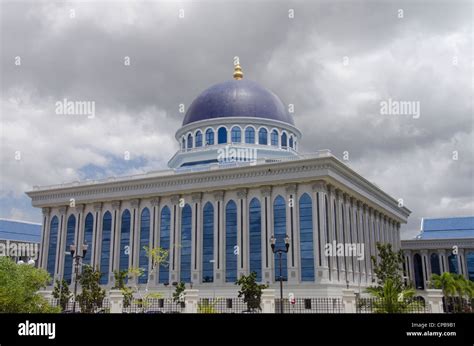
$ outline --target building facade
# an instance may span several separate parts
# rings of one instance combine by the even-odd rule
[[[0,218],[0,256],[6,256],[11,258],[18,263],[28,263],[36,266],[38,265],[41,235],[41,223],[35,223],[19,220],[13,220]]]
[[[402,240],[401,243],[405,259],[405,264],[404,271],[407,278],[417,289],[422,290],[430,287],[430,282],[432,274],[441,274],[445,272],[449,272],[463,275],[467,279],[474,281],[474,217],[453,217],[451,218],[423,219],[421,225],[421,232],[414,239],[406,240]]]
[[[298,146],[301,136],[284,104],[275,94],[253,82],[244,80],[241,68],[237,65],[234,72],[234,79],[211,87],[196,98],[187,111],[182,127],[176,133],[179,149],[169,162],[170,169],[132,176],[35,188],[27,193],[33,205],[43,209],[43,230],[40,265],[56,278],[64,277],[69,283],[74,281],[72,258],[65,253],[71,244],[88,244],[88,250],[83,261],[100,269],[103,274],[101,282],[106,288],[113,285],[114,271],[138,267],[145,269],[135,284],[146,285],[152,290],[165,290],[174,282],[183,281],[204,293],[235,296],[237,289],[235,282],[241,275],[256,272],[258,281],[274,286],[279,284],[279,261],[272,251],[270,242],[273,235],[276,240],[275,248],[284,247],[285,236],[289,236],[289,250],[282,258],[282,269],[285,289],[307,297],[340,296],[341,290],[347,287],[358,288],[373,284],[374,276],[369,256],[375,255],[376,242],[391,243],[395,249],[400,249],[400,225],[406,222],[410,213],[408,209],[325,150],[309,154],[298,153]],[[168,262],[153,269],[143,246],[160,247],[169,251]],[[346,249],[352,244],[363,244],[360,256],[344,252],[338,256],[327,255],[326,244],[342,245]]]

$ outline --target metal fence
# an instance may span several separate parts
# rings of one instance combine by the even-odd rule
[[[198,303],[198,307],[197,312],[200,313],[262,313],[261,309],[249,307],[249,304],[245,303],[243,298],[201,298]]]
[[[357,313],[429,313],[430,311],[429,307],[425,301],[422,297],[418,297],[411,299],[405,299],[400,301],[386,300],[382,298],[356,298],[356,309]]]
[[[61,306],[61,312],[64,313],[73,313],[75,310],[76,314],[81,312],[81,308],[79,302],[76,302],[76,305],[74,309],[74,299],[70,299],[67,303],[64,309]],[[99,306],[95,309],[94,313],[106,313],[110,312],[110,305],[109,298],[105,297],[102,302],[100,306]],[[49,299],[49,304],[53,307],[60,307],[60,303],[59,299],[54,298],[50,298],[52,299]]]
[[[157,298],[139,299],[135,298],[129,306],[123,308],[123,313],[181,313],[185,313],[185,302],[176,302],[169,298]]]
[[[443,303],[444,311],[447,313],[474,313],[474,299],[471,300],[458,297],[443,297]]]
[[[304,313],[308,314],[317,313],[344,313],[344,307],[341,298],[296,298],[292,300],[287,299],[283,299],[283,313],[295,313],[299,314]],[[280,314],[281,310],[281,299],[275,299],[275,312]]]

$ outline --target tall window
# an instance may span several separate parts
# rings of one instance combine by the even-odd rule
[[[285,249],[286,223],[286,204],[284,199],[282,196],[278,196],[274,201],[273,206],[273,217],[274,235],[276,239],[275,249]],[[282,257],[282,274],[283,278],[287,278],[287,254],[283,252]],[[280,275],[279,270],[279,257],[276,253],[274,257],[275,278],[279,278]]]
[[[474,281],[474,252],[472,251],[470,252],[468,252],[466,256],[466,260],[465,267],[467,268],[468,278],[469,280]]]
[[[202,133],[201,131],[197,131],[195,137],[195,147],[202,147]]]
[[[214,247],[213,249],[214,241],[214,208],[211,202],[207,202],[204,207],[203,212],[203,241],[202,270],[202,282],[213,282],[214,275],[214,262]]]
[[[191,282],[191,253],[192,213],[192,208],[187,203],[182,210],[181,221],[181,241],[180,248],[181,252],[180,261],[180,281],[187,282]]]
[[[218,144],[223,144],[227,143],[227,129],[224,127],[220,127],[218,130]]]
[[[121,221],[121,236],[120,241],[119,264],[119,271],[128,271],[129,267],[129,252],[131,251],[130,244],[130,236],[131,218],[131,214],[127,208],[122,214]]]
[[[208,129],[207,131],[206,129],[206,145],[213,145],[214,143],[214,131],[212,129]]]
[[[241,141],[241,129],[237,126],[236,126],[232,128],[231,133],[231,141],[234,143],[240,143]]]
[[[267,145],[268,143],[268,133],[266,129],[265,128],[261,128],[259,131],[259,144]]]
[[[419,254],[415,254],[414,257],[414,265],[415,283],[416,289],[424,289],[423,273],[421,256]]]
[[[440,275],[441,273],[440,268],[439,257],[437,253],[433,253],[430,255],[431,269],[432,274],[436,274]]]
[[[76,223],[76,219],[74,215],[70,215],[67,222],[66,239],[66,252],[70,252],[70,245],[74,244],[75,228]],[[65,255],[64,265],[63,276],[67,283],[70,284],[72,276],[72,264],[73,260],[71,255]]]
[[[274,146],[278,146],[278,140],[279,136],[277,130],[273,130],[271,134],[271,145]]]
[[[235,202],[231,200],[227,203],[226,208],[226,213],[225,218],[226,226],[225,239],[226,259],[225,266],[226,272],[226,282],[235,282],[237,279],[237,262],[238,252],[236,251],[237,241],[237,207]]]
[[[281,147],[283,148],[287,148],[287,134],[285,133],[284,132],[281,136]]]
[[[459,273],[457,260],[457,256],[453,254],[452,254],[448,256],[448,260],[449,272],[451,273],[455,273],[455,274]]]
[[[170,245],[170,226],[171,216],[170,209],[166,206],[161,210],[160,221],[160,241],[159,246],[163,249],[169,251]],[[166,263],[160,263],[159,270],[159,283],[169,283],[169,265]]]
[[[84,264],[90,264],[91,260],[91,255],[93,251],[92,247],[93,243],[93,230],[94,218],[92,214],[93,213],[88,213],[85,220],[84,227],[84,243],[88,244],[88,249],[84,258],[83,261]]]
[[[190,134],[188,134],[187,141],[187,148],[190,149],[193,147],[193,136]]]
[[[289,147],[292,148],[293,148],[293,136],[290,136],[289,141]]]
[[[257,275],[257,281],[262,281],[262,260],[261,237],[261,206],[259,201],[257,198],[253,198],[249,205],[249,240],[250,262],[250,272],[255,272]]]
[[[186,141],[184,137],[182,139],[182,150],[185,150],[186,148]]]
[[[311,198],[306,192],[300,197],[299,204],[299,214],[300,236],[301,271],[301,281],[315,281],[314,254],[313,231],[312,201]]]
[[[247,127],[245,130],[245,143],[252,144],[256,143],[255,142],[255,132],[254,128],[250,127]]]
[[[58,236],[58,227],[59,223],[58,218],[57,216],[54,216],[51,221],[50,224],[49,245],[48,249],[47,266],[47,270],[50,275],[54,279],[55,264],[56,260],[56,255]]]
[[[101,274],[100,284],[104,285],[108,283],[109,273],[110,254],[111,234],[112,217],[110,212],[108,211],[103,215],[102,226],[102,230],[101,253],[100,268]]]
[[[138,278],[138,283],[143,284],[147,283],[148,279],[148,272],[149,258],[146,252],[145,247],[149,247],[150,231],[150,213],[148,208],[144,208],[141,214],[140,231],[140,238],[139,261],[139,267],[144,270],[142,275]]]

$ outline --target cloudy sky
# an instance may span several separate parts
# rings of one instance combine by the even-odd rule
[[[2,1],[1,6],[1,162],[0,217],[40,221],[40,211],[33,208],[25,192],[34,186],[136,173],[166,168],[167,161],[178,148],[173,136],[185,115],[179,112],[179,104],[188,106],[201,91],[211,85],[231,78],[234,57],[239,56],[246,78],[255,80],[278,94],[286,104],[295,104],[294,122],[304,132],[300,148],[305,153],[327,148],[342,160],[346,151],[347,164],[397,199],[401,198],[413,212],[401,236],[407,238],[417,234],[422,217],[474,215],[473,66],[473,6],[471,1],[307,1],[172,2],[166,1],[110,1],[94,2]],[[95,117],[55,114],[55,103],[64,99],[95,102]],[[412,101],[420,106],[420,114],[381,114],[381,101]],[[124,160],[124,151],[129,151],[131,160]]]

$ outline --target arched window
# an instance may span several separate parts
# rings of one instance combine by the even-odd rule
[[[287,148],[287,134],[285,133],[284,132],[281,136],[281,147],[283,148]]]
[[[255,132],[254,128],[250,127],[247,127],[245,130],[245,143],[252,144],[256,143],[255,142]]]
[[[333,223],[335,232],[334,233],[334,237],[337,245],[339,243],[338,234],[339,234],[338,225],[338,221],[337,223],[338,217],[338,212],[339,212],[336,206],[336,202],[334,200],[333,207],[333,213],[334,211],[333,219]],[[336,257],[335,262],[337,271],[338,281],[340,278],[340,273],[339,262]]]
[[[111,214],[108,210],[103,216],[102,225],[102,232],[101,251],[100,268],[101,274],[100,284],[104,285],[108,283],[109,275],[110,252],[111,246],[110,248],[111,240],[111,232],[112,218]]]
[[[415,288],[418,289],[424,289],[423,271],[422,266],[422,260],[420,255],[415,253],[414,258],[414,264],[415,284]]]
[[[449,272],[452,273],[458,274],[459,273],[457,260],[457,256],[453,254],[452,254],[448,256],[448,260]]]
[[[214,266],[214,246],[214,208],[211,202],[207,202],[204,207],[203,212],[203,238],[202,273],[202,282],[213,282]]]
[[[66,239],[66,246],[65,251],[68,252],[70,251],[70,246],[74,243],[75,233],[76,219],[74,215],[70,215],[67,222]],[[71,255],[65,255],[63,271],[63,277],[69,285],[71,284],[72,272],[72,264],[73,260]]]
[[[257,281],[262,281],[262,260],[261,237],[261,206],[259,201],[257,198],[253,198],[249,205],[249,237],[250,267],[250,272],[255,272],[257,275]]]
[[[469,280],[474,281],[474,252],[468,252],[466,256],[466,261],[465,265],[467,269],[468,277]]]
[[[193,145],[193,136],[190,134],[188,134],[187,141],[187,147],[188,149],[192,149]]]
[[[237,126],[236,126],[232,128],[231,133],[231,139],[232,143],[241,143],[241,129]]]
[[[180,281],[187,282],[191,282],[191,251],[192,229],[192,210],[189,204],[186,204],[182,210],[181,221],[181,240],[180,249],[181,253],[180,260]]]
[[[159,246],[163,249],[169,251],[170,245],[170,226],[171,216],[170,209],[166,206],[161,210],[160,221],[160,239]],[[160,263],[159,270],[159,283],[169,283],[169,266],[165,263]]]
[[[441,274],[440,267],[439,257],[437,253],[433,253],[430,255],[431,269],[432,274],[436,274],[440,275]]]
[[[129,267],[129,255],[132,250],[130,247],[130,234],[131,218],[131,214],[127,208],[122,214],[121,221],[120,243],[119,262],[119,271],[128,271]],[[128,279],[125,280],[128,282]]]
[[[213,129],[207,129],[206,132],[206,145],[213,145],[214,143],[214,133]]]
[[[149,258],[145,249],[145,247],[149,247],[150,233],[150,213],[148,208],[144,208],[141,214],[140,227],[140,240],[139,245],[140,243],[139,254],[139,267],[143,270],[143,274],[139,277],[138,282],[140,284],[146,284],[148,281],[148,272]]]
[[[301,274],[301,281],[315,281],[314,255],[313,230],[312,199],[306,192],[299,198],[299,215],[300,237]]]
[[[220,127],[218,130],[218,144],[223,144],[227,143],[227,129],[224,127]]]
[[[85,219],[84,228],[84,243],[88,245],[88,249],[84,258],[83,261],[84,264],[91,264],[91,255],[93,251],[92,244],[93,246],[93,229],[94,219],[93,214],[89,212],[86,217]]]
[[[225,264],[226,278],[226,282],[235,282],[237,279],[237,255],[235,252],[237,244],[237,210],[236,203],[232,200],[227,203],[226,207],[225,222],[225,241],[226,259]]]
[[[289,147],[292,148],[293,148],[293,136],[290,136],[289,141]]]
[[[277,130],[273,130],[271,134],[271,145],[274,146],[278,146],[278,142],[279,136]]]
[[[259,131],[259,144],[266,145],[268,144],[268,132],[265,128],[261,128]]]
[[[297,142],[295,138],[294,143],[294,150],[297,150]]]
[[[202,133],[201,131],[197,131],[195,137],[195,147],[202,147]]]
[[[284,199],[282,196],[278,196],[274,201],[273,206],[273,215],[274,237],[276,238],[275,249],[285,249],[286,225],[286,204]],[[282,253],[282,275],[284,279],[287,279],[287,253]],[[279,256],[274,254],[275,279],[280,277],[279,268]]]
[[[327,195],[324,195],[325,203],[325,218],[326,234],[326,238],[328,244],[330,239],[330,234],[329,215],[329,206],[328,199]],[[328,270],[329,278],[331,281],[332,269],[332,265],[330,260],[329,259],[327,260],[328,266]]]
[[[49,241],[47,261],[47,270],[50,275],[53,280],[54,278],[55,271],[56,255],[58,236],[58,228],[59,222],[57,216],[54,216],[50,223],[50,228]]]
[[[182,139],[182,150],[185,150],[186,148],[186,141],[184,136]]]

